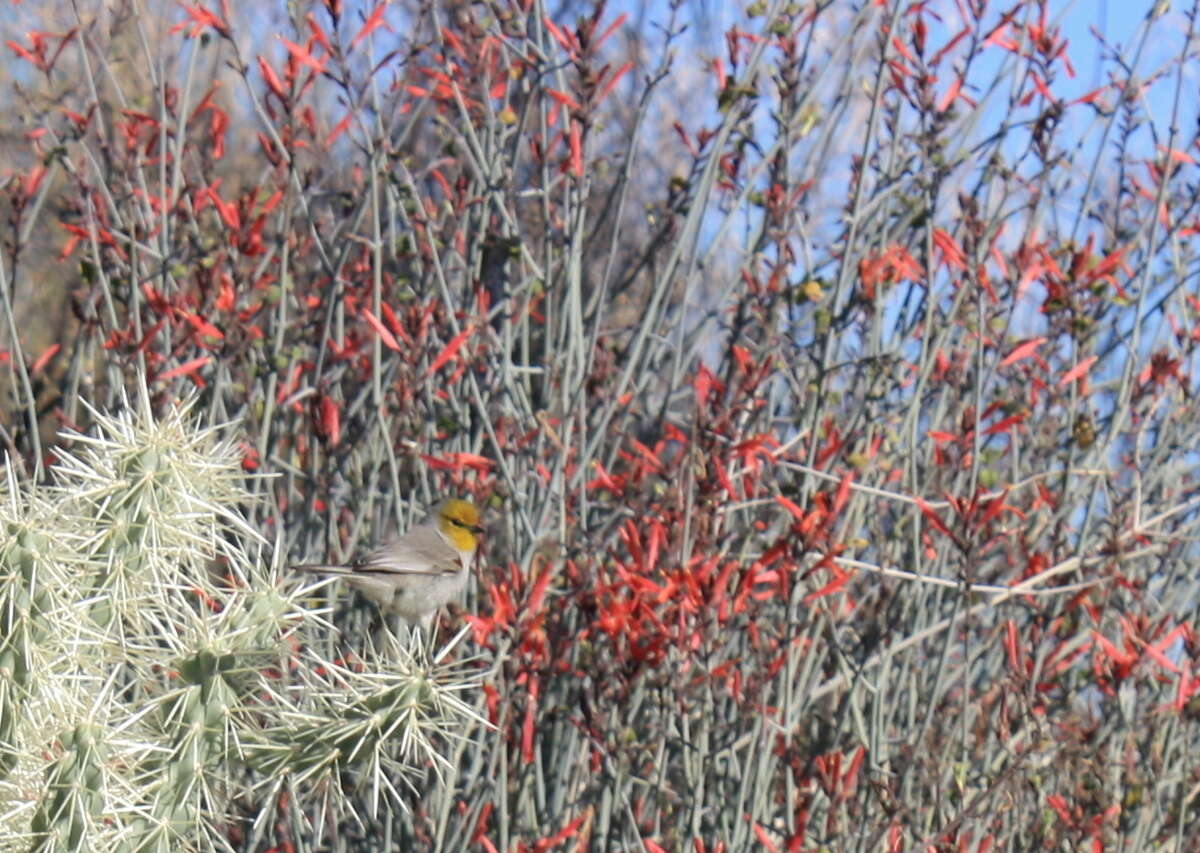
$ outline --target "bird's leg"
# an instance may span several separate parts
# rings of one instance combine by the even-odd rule
[[[399,632],[402,621],[398,615],[384,610],[378,610],[372,624],[370,635],[371,641],[377,651],[381,652],[390,645],[388,634],[397,639],[402,639],[403,635]]]
[[[420,629],[422,632],[423,638],[431,647],[434,636],[437,617],[437,610],[423,616],[420,621]]]

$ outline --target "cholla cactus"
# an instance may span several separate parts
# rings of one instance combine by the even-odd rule
[[[97,417],[96,435],[71,435],[73,450],[61,453],[53,487],[22,486],[10,471],[0,506],[0,849],[144,851],[229,848],[235,801],[244,805],[285,788],[299,801],[339,792],[344,770],[359,764],[376,792],[401,796],[389,781],[438,756],[435,745],[443,735],[461,734],[471,713],[453,692],[471,681],[420,652],[411,656],[393,648],[383,656],[367,652],[357,669],[335,666],[304,647],[310,632],[320,630],[321,616],[297,604],[298,591],[282,592],[261,558],[267,544],[239,513],[249,501],[235,446],[219,439],[219,430],[193,428],[184,405],[157,422],[146,412]]]

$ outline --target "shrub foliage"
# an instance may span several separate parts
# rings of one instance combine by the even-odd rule
[[[1090,87],[1050,1],[751,3],[721,33],[691,4],[648,4],[633,18],[597,4],[411,2],[25,4],[10,35],[9,174],[0,269],[7,339],[4,438],[9,457],[0,764],[9,820],[42,839],[65,813],[68,831],[117,834],[108,807],[123,802],[122,844],[201,843],[240,849],[721,850],[1182,849],[1197,834],[1195,465],[1196,232],[1195,11],[1156,4],[1122,45],[1091,36],[1098,58]],[[375,649],[371,611],[327,588],[315,594],[276,571],[289,560],[355,554],[447,493],[485,506],[487,533],[472,593],[443,623],[471,630],[431,675],[427,650]],[[179,437],[169,453],[145,438],[180,426],[185,397],[193,420],[223,437],[217,457]],[[27,716],[61,721],[32,740],[16,731]],[[129,753],[150,724],[166,731],[135,762]],[[57,439],[63,426],[106,439]]]

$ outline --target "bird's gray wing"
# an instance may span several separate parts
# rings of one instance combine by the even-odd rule
[[[404,535],[396,540],[385,543],[355,565],[355,573],[380,576],[393,575],[422,575],[432,577],[457,574],[463,568],[463,561],[459,558],[458,553],[442,534],[431,523],[413,527]]]

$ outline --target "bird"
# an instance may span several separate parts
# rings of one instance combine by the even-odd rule
[[[469,501],[451,498],[440,502],[428,520],[411,528],[402,535],[387,539],[377,548],[348,565],[306,564],[290,566],[293,571],[341,577],[360,590],[386,613],[397,614],[411,626],[419,626],[427,637],[438,610],[458,597],[465,588],[472,559],[478,544],[478,535],[481,531],[479,510]]]

